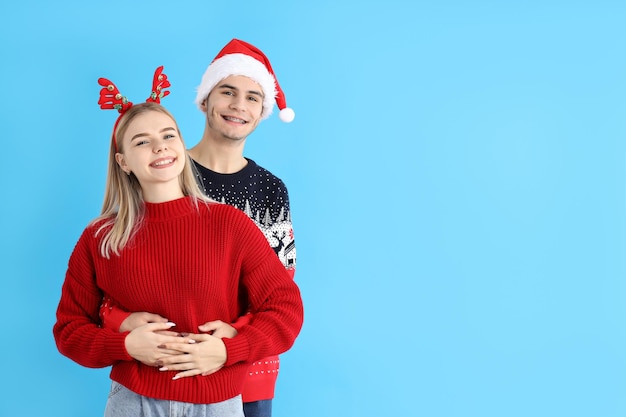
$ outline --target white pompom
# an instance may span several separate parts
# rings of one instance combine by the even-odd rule
[[[288,107],[281,110],[280,109],[279,116],[280,120],[286,123],[289,123],[293,121],[295,117],[295,113],[293,109],[292,109]]]

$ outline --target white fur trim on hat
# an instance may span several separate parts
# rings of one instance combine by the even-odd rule
[[[261,118],[264,119],[271,115],[277,92],[276,90],[274,77],[261,62],[247,55],[239,53],[235,53],[222,56],[211,63],[203,75],[201,83],[198,87],[195,102],[199,109],[202,110],[202,103],[217,84],[222,80],[230,76],[245,76],[251,79],[260,85],[264,94]]]

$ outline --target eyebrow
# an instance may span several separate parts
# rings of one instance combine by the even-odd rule
[[[147,133],[138,133],[131,138],[131,142],[138,138],[148,136],[150,135]],[[175,131],[177,130],[173,127],[166,127],[159,131],[159,133],[162,133],[168,131]]]
[[[236,87],[225,83],[220,85],[219,84],[218,88],[235,90],[235,91],[239,91],[240,90]],[[262,98],[263,98],[263,93],[257,90],[248,90],[247,93],[250,94],[257,95]]]

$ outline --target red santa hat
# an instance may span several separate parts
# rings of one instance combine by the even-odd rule
[[[287,107],[285,96],[278,82],[268,59],[261,50],[246,42],[236,39],[232,39],[217,55],[208,67],[202,78],[201,84],[197,87],[196,105],[201,109],[202,103],[217,84],[225,78],[235,75],[246,76],[258,83],[264,92],[263,108],[261,118],[264,119],[270,116],[272,112],[274,99],[280,111],[279,118],[284,122],[291,122],[295,116],[294,110]]]

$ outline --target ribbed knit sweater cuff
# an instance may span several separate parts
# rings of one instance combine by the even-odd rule
[[[127,312],[119,308],[115,308],[110,309],[107,315],[103,319],[104,327],[108,327],[118,332],[119,332],[122,323],[130,316],[131,312]]]
[[[227,358],[226,362],[223,366],[229,366],[239,362],[244,362],[249,360],[249,347],[248,342],[246,337],[242,335],[239,335],[234,338],[224,338],[222,339],[225,345],[227,354]]]
[[[246,325],[250,323],[252,316],[249,312],[243,316],[239,317],[235,322],[231,324],[238,332]]]
[[[112,360],[117,361],[121,360],[126,361],[130,361],[135,360],[128,353],[125,346],[125,339],[129,333],[125,332],[123,333],[117,333],[107,338],[105,342],[106,348],[106,352],[110,355]]]

